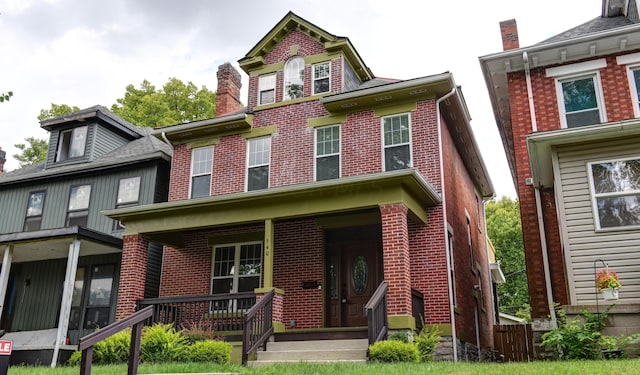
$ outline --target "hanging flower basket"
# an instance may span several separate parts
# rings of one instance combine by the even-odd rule
[[[602,295],[605,300],[618,300],[618,289],[610,288],[603,288],[605,289],[601,289],[601,291]]]

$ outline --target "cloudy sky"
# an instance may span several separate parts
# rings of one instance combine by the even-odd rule
[[[126,84],[139,85],[145,78],[158,87],[173,77],[215,90],[217,66],[227,61],[235,64],[290,10],[332,34],[348,37],[375,76],[402,79],[419,77],[451,71],[463,91],[472,117],[472,125],[498,196],[505,195],[516,197],[477,57],[502,51],[498,22],[513,18],[517,19],[521,46],[531,45],[600,15],[602,0],[540,0],[532,1],[496,0],[419,1],[411,0],[332,0],[226,1],[182,0],[0,0],[0,92],[14,91],[14,98],[0,105],[0,147],[7,152],[6,170],[16,169],[19,164],[10,156],[18,152],[13,145],[30,136],[49,137],[36,120],[40,109],[49,108],[51,103],[74,105],[83,108],[98,104],[109,107],[123,96]],[[242,100],[246,103],[246,89]]]

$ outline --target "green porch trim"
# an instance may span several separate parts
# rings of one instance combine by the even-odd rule
[[[317,218],[316,222],[318,226],[325,229],[329,229],[340,228],[357,225],[381,224],[381,217],[379,212],[372,212],[370,213],[363,213],[359,214],[324,217]]]
[[[254,138],[271,135],[277,132],[277,126],[275,125],[268,125],[270,126],[266,126],[257,128],[252,128],[250,132],[244,133],[242,135],[243,138],[248,139]]]
[[[417,110],[417,104],[416,100],[411,102],[397,104],[383,107],[379,107],[374,110],[374,116],[379,117],[398,114],[403,113],[407,113],[412,112]]]
[[[309,118],[307,121],[307,126],[312,128],[330,125],[338,125],[346,122],[347,118],[347,114],[341,114],[337,115],[332,115],[314,118]]]
[[[268,293],[273,290],[276,294],[280,295],[284,295],[285,293],[285,291],[283,289],[279,288],[266,288],[262,287],[264,288],[256,288],[254,289],[254,293],[259,294],[264,294]]]
[[[262,241],[264,238],[264,231],[259,232],[239,233],[219,235],[212,236],[208,238],[208,245],[211,246],[243,242],[258,241]]]
[[[205,139],[196,140],[198,141],[187,142],[186,145],[188,149],[192,149],[209,146],[220,144],[219,143],[220,140],[218,136],[213,138]]]
[[[265,220],[264,242],[263,247],[264,247],[263,272],[263,288],[269,289],[273,287],[273,260],[274,226],[272,218]]]
[[[392,330],[409,329],[413,331],[416,329],[415,318],[410,315],[388,315],[388,321],[389,329]]]
[[[325,93],[319,94],[294,99],[277,102],[272,103],[263,105],[255,106],[253,108],[254,111],[266,110],[267,109],[277,108],[283,106],[307,102],[314,101],[326,96],[336,94],[333,92],[329,92]]]
[[[272,325],[274,330],[274,333],[278,333],[285,332],[286,328],[284,323],[275,321],[272,321]]]
[[[428,330],[433,330],[437,329],[440,335],[443,336],[452,336],[453,329],[452,328],[451,324],[426,324],[425,323],[424,328]]]

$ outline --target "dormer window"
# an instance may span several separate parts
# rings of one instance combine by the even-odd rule
[[[259,77],[259,95],[258,99],[259,105],[269,104],[275,102],[275,98],[276,74],[270,74],[268,75],[264,75]]]
[[[294,57],[285,63],[284,72],[284,100],[290,100],[303,97],[304,89],[304,59],[301,57]]]
[[[59,137],[57,150],[56,161],[63,161],[65,160],[84,156],[85,150],[88,126],[83,126],[72,129],[61,131]]]
[[[313,65],[313,95],[329,92],[330,90],[330,62],[324,62],[324,63]]]

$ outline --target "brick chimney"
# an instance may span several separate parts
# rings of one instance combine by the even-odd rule
[[[243,107],[242,106],[240,100],[241,77],[239,72],[228,62],[226,62],[218,67],[217,76],[218,84],[216,94],[216,118],[233,112]]]
[[[0,148],[0,174],[4,173],[4,164],[6,161],[6,152],[1,149],[1,146]]]
[[[519,41],[518,37],[517,24],[515,19],[509,20],[500,22],[500,28],[503,46],[503,50],[506,51],[519,48]]]

